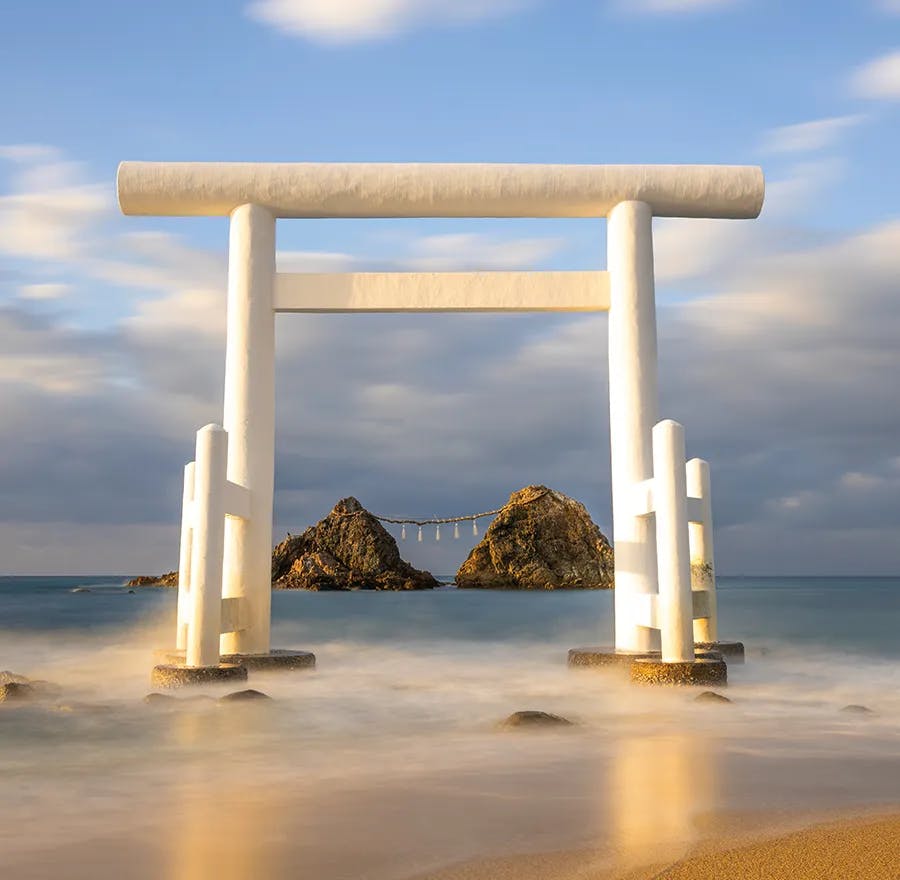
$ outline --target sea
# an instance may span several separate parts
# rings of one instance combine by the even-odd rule
[[[612,643],[611,591],[530,592],[441,589],[409,593],[276,591],[273,595],[273,646],[315,651],[316,671],[253,675],[246,685],[272,698],[243,704],[219,701],[233,686],[177,694],[175,700],[147,703],[154,648],[172,647],[176,592],[165,588],[126,588],[126,577],[0,577],[0,668],[52,683],[40,702],[0,706],[0,876],[13,880],[46,877],[65,864],[67,878],[119,877],[187,880],[298,877],[407,880],[474,858],[588,847],[618,869],[685,853],[718,829],[791,829],[825,816],[900,808],[900,578],[719,577],[720,635],[746,643],[746,664],[728,666],[727,704],[697,703],[694,689],[637,687],[617,672],[567,669],[568,648]],[[501,721],[520,709],[561,715],[573,724],[528,733],[504,728]]]

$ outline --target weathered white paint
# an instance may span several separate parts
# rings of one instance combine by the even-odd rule
[[[684,428],[673,420],[664,420],[655,425],[652,431],[657,556],[658,560],[658,590],[657,611],[661,636],[662,662],[686,662],[694,659],[692,619],[691,576],[688,531]]]
[[[186,665],[191,666],[210,666],[219,664],[219,638],[221,622],[221,607],[225,517],[224,496],[228,442],[227,434],[220,426],[209,424],[197,432],[194,480],[193,525],[190,595],[191,608],[186,647]]]
[[[609,386],[613,519],[615,558],[615,637],[617,650],[642,651],[657,650],[660,636],[655,631],[640,624],[633,618],[634,594],[655,593],[657,579],[655,521],[653,517],[634,515],[635,486],[653,478],[651,430],[657,419],[657,347],[652,239],[652,212],[649,204],[631,201],[618,204],[609,215],[607,234],[610,290],[609,335]]]
[[[765,192],[761,168],[744,166],[677,165],[376,164],[358,163],[208,163],[122,162],[117,175],[118,202],[124,214],[162,216],[227,216],[244,203],[265,206],[274,216],[288,218],[375,217],[604,217],[621,201],[643,201],[658,216],[743,219],[759,216]]]
[[[275,350],[273,296],[275,269],[275,219],[269,209],[248,203],[235,208],[230,221],[224,411],[224,426],[229,438],[227,479],[249,490],[249,518],[228,518],[225,525],[225,556],[223,596],[244,598],[247,624],[243,630],[221,636],[221,653],[264,653],[270,649],[271,565],[274,468],[275,381],[274,370]]]
[[[281,312],[333,313],[338,312],[477,312],[606,311],[609,307],[608,273],[596,271],[550,271],[545,272],[363,273],[329,274],[302,273],[294,274],[279,273],[275,280],[274,311]]]
[[[187,643],[187,623],[189,615],[192,547],[194,524],[194,483],[195,463],[191,462],[185,466],[184,475],[178,575],[177,617],[176,630],[176,649],[185,651]]]
[[[689,525],[690,558],[691,562],[691,586],[696,595],[705,595],[706,601],[705,614],[698,614],[695,605],[695,618],[693,624],[693,634],[695,642],[714,642],[718,640],[717,621],[717,604],[711,506],[710,468],[707,462],[695,457],[686,463],[686,481],[688,495],[695,499],[699,509],[697,518],[692,520]]]

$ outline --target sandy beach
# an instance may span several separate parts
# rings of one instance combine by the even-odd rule
[[[477,861],[421,876],[415,880],[729,880],[734,877],[743,880],[885,880],[896,880],[900,875],[900,811],[880,815],[824,821],[787,834],[738,833],[734,831],[712,836],[683,856],[671,861],[662,861],[637,867],[610,867],[610,853],[589,850],[554,853]]]

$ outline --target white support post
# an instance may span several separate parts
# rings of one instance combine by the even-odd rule
[[[225,512],[224,493],[228,447],[228,435],[219,425],[209,424],[197,432],[194,484],[193,519],[194,530],[192,546],[190,598],[191,608],[186,647],[186,666],[191,667],[219,665],[219,644],[221,622]]]
[[[695,642],[704,643],[717,641],[717,606],[712,524],[709,463],[696,457],[686,463],[687,494],[699,500],[699,521],[690,521],[689,534],[692,591],[706,591],[708,616],[693,620],[693,637]]]
[[[688,526],[684,428],[670,419],[658,423],[652,430],[654,482],[654,497],[656,512],[656,545],[659,564],[659,587],[658,612],[663,662],[686,662],[694,660],[690,556]]]
[[[624,201],[615,206],[608,216],[608,269],[610,292],[609,333],[609,382],[613,517],[615,561],[615,642],[617,650],[643,652],[658,649],[659,637],[655,631],[639,623],[637,609],[641,595],[656,593],[657,577],[655,526],[654,517],[633,515],[633,486],[651,478],[653,461],[650,432],[657,419],[658,401],[657,378],[657,350],[651,206],[641,201]]]
[[[177,619],[176,632],[176,650],[187,650],[187,624],[190,614],[189,607],[190,599],[191,563],[193,536],[193,511],[195,468],[195,462],[190,462],[185,466],[184,476],[181,530],[178,575]]]
[[[275,270],[275,218],[269,210],[254,204],[243,204],[233,210],[230,225],[224,413],[224,426],[229,438],[227,479],[249,490],[249,518],[228,518],[226,524],[224,578],[224,598],[240,598],[246,615],[246,629],[221,636],[221,652],[229,654],[267,653],[270,647],[272,517],[274,480],[274,353],[275,347],[273,297]]]

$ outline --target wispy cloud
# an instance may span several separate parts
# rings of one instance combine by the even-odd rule
[[[693,13],[739,5],[743,0],[619,0],[619,8],[624,11],[643,13],[672,14]]]
[[[850,90],[855,96],[872,99],[900,100],[900,49],[868,62],[855,70],[850,77]]]
[[[454,24],[502,16],[525,6],[528,0],[388,0],[254,0],[247,8],[247,14],[252,18],[288,34],[323,43],[350,43],[382,39],[423,26]]]
[[[49,301],[61,299],[67,295],[71,290],[71,285],[60,283],[32,283],[21,286],[19,290],[19,298],[24,300],[39,301]]]
[[[764,135],[762,148],[765,153],[789,153],[814,152],[829,148],[847,131],[861,124],[867,117],[861,114],[825,118],[773,128]]]
[[[71,259],[83,251],[85,232],[102,214],[111,210],[112,204],[108,188],[84,182],[81,167],[76,163],[64,161],[54,148],[41,145],[11,145],[0,148],[0,158],[14,164],[11,191],[0,197],[0,254],[34,260],[56,260]]]

